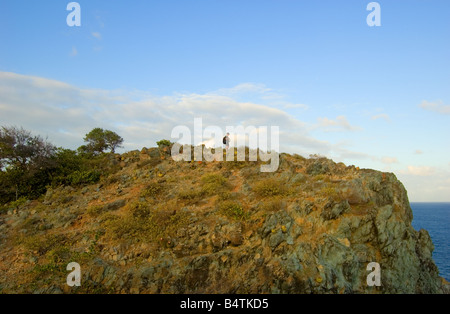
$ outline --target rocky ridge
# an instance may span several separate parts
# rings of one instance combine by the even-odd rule
[[[108,157],[108,162],[121,168],[118,172],[102,179],[99,184],[81,187],[62,187],[51,189],[39,200],[27,202],[0,214],[0,293],[399,293],[448,293],[448,284],[442,279],[432,258],[433,244],[426,230],[416,231],[411,224],[413,217],[406,190],[393,174],[349,166],[321,157],[304,158],[298,155],[280,154],[280,168],[274,173],[260,173],[260,162],[174,162],[166,149],[145,149]],[[82,274],[81,287],[69,287],[66,283],[66,265],[72,261],[80,264]],[[380,264],[381,286],[367,286],[367,265],[372,262]]]

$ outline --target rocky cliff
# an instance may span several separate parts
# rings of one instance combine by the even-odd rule
[[[116,173],[102,179],[100,184],[81,187],[62,187],[51,189],[39,200],[27,202],[3,212],[0,217],[0,293],[300,293],[446,293],[448,285],[438,274],[438,270],[432,258],[433,244],[426,230],[415,231],[411,224],[413,217],[406,190],[393,174],[349,166],[323,158],[281,154],[279,170],[274,173],[260,173],[260,162],[175,162],[162,150],[152,148],[109,157],[109,163],[121,168]],[[69,287],[66,283],[69,262],[77,262],[81,268],[81,287]],[[380,266],[381,286],[369,286],[366,279],[372,270],[366,266],[374,261]]]

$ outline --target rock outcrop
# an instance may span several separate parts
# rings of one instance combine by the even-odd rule
[[[175,162],[164,152],[153,149],[144,149],[112,158],[111,162],[120,163],[122,170],[109,177],[103,178],[101,184],[78,188],[62,187],[48,191],[45,198],[27,203],[0,216],[0,293],[294,293],[446,293],[449,285],[442,279],[432,258],[433,244],[426,230],[416,231],[411,224],[413,217],[406,190],[393,174],[337,164],[327,158],[310,158],[281,154],[279,170],[274,173],[259,173],[259,162]],[[80,287],[69,287],[66,283],[66,265],[71,262],[80,263],[82,278]],[[380,265],[381,286],[369,286],[366,279],[371,272],[367,267],[372,261]]]

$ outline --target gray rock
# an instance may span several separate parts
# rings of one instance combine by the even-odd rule
[[[294,207],[295,210],[302,216],[306,216],[310,214],[313,211],[314,207],[314,203],[310,201],[305,201],[300,204],[296,204]]]
[[[276,232],[271,234],[269,240],[269,245],[273,251],[279,244],[281,244],[285,239],[285,235],[280,228]]]
[[[149,152],[147,152],[150,157],[156,159],[160,159],[161,156],[159,150],[156,148],[152,148],[147,151]]]
[[[367,191],[364,189],[363,184],[361,179],[357,178],[345,183],[341,184],[340,191],[343,197],[347,200],[350,205],[360,204],[364,204],[368,202],[369,201],[369,197]]]
[[[304,174],[300,173],[295,173],[297,174],[294,174],[290,180],[291,183],[296,184],[305,182],[307,178],[306,177]]]
[[[247,183],[243,183],[241,187],[241,191],[244,193],[248,193],[252,191],[252,190],[251,186]]]
[[[330,168],[327,162],[321,159],[317,159],[310,165],[306,168],[306,172],[310,175],[315,175],[326,174],[330,172]]]
[[[108,211],[112,211],[117,210],[125,206],[126,205],[126,201],[123,199],[112,202],[106,205],[105,204],[104,210]]]
[[[321,217],[326,220],[336,219],[337,218],[344,213],[348,211],[349,211],[350,207],[348,202],[349,201],[345,200],[341,202],[336,204],[334,201],[329,201],[325,206],[321,214]]]

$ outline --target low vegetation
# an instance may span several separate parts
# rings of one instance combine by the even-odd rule
[[[284,195],[288,193],[288,190],[286,186],[286,183],[279,179],[273,178],[269,178],[258,182],[254,184],[253,189],[253,190],[258,196],[263,197],[270,197]]]
[[[220,213],[230,218],[237,220],[244,220],[248,218],[249,217],[249,213],[248,212],[244,210],[243,206],[238,202],[233,200],[224,200],[226,201],[222,201],[218,202],[217,207]]]
[[[33,135],[29,131],[15,127],[0,127],[0,204],[5,204],[22,198],[31,199],[36,199],[45,194],[49,186],[55,187],[63,185],[68,186],[78,186],[87,185],[99,182],[102,175],[106,176],[119,170],[110,157],[123,141],[121,137],[112,131],[96,128],[86,135],[85,140],[89,144],[81,146],[77,151],[55,146],[41,137]],[[104,152],[109,149],[109,153]]]
[[[170,238],[174,238],[178,229],[187,225],[189,215],[183,211],[179,211],[168,208],[164,208],[150,207],[148,203],[136,202],[131,205],[131,211],[124,217],[120,217],[112,215],[108,215],[106,220],[102,223],[107,231],[106,235],[114,239],[130,240],[135,242],[148,241],[152,241],[158,243],[163,239]]]
[[[402,188],[388,189],[389,174],[368,175],[356,168],[334,163],[323,157],[306,158],[296,155],[280,154],[280,170],[274,173],[260,173],[261,162],[214,162],[196,161],[176,162],[168,157],[172,143],[167,140],[158,141],[158,146],[119,154],[113,153],[117,145],[91,141],[78,150],[55,148],[43,140],[19,129],[3,129],[0,145],[0,261],[10,263],[12,267],[1,267],[0,292],[72,292],[105,293],[112,292],[191,293],[218,292],[271,293],[279,291],[292,292],[333,292],[316,280],[319,276],[328,286],[327,277],[344,268],[346,273],[359,265],[357,259],[339,257],[382,254],[373,249],[381,241],[389,241],[408,236],[410,232],[398,232],[399,236],[376,239],[378,230],[388,224],[373,225],[370,221],[381,209],[392,224],[402,219],[409,209],[403,205],[406,195],[397,195]],[[65,290],[66,264],[74,261],[83,265],[84,274],[82,287]],[[7,140],[32,145],[27,148],[37,153],[22,159]],[[342,292],[347,286],[346,275],[340,275]],[[97,130],[88,137],[92,140],[106,131]],[[24,141],[21,137],[36,141],[36,146]],[[367,237],[358,246],[357,237]],[[365,243],[370,245],[362,251],[357,251]],[[281,278],[276,286],[273,278]],[[321,263],[335,260],[336,264]],[[394,201],[394,206],[383,206]],[[344,264],[349,260],[357,264]],[[386,245],[382,248],[399,247]],[[334,290],[334,282],[329,285]]]

